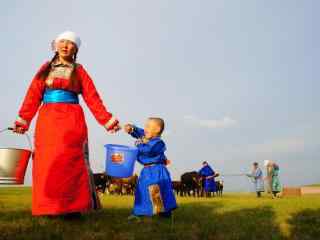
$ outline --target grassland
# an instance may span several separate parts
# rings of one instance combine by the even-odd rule
[[[104,208],[100,211],[87,214],[78,220],[69,221],[61,219],[34,218],[30,215],[31,199],[30,188],[0,188],[0,239],[30,239],[34,240],[57,239],[89,240],[94,239],[108,240],[113,239],[121,240],[126,239],[146,239],[150,240],[157,239],[185,239],[266,239],[320,239],[320,196],[310,196],[275,199],[265,196],[261,199],[257,199],[253,194],[226,194],[221,198],[204,199],[192,198],[178,198],[179,208],[175,211],[173,219],[146,218],[139,222],[129,222],[127,218],[131,210],[133,198],[129,196],[122,197],[116,196],[103,196],[102,201]]]
[[[320,183],[316,184],[305,185],[307,186],[304,187],[320,187]]]

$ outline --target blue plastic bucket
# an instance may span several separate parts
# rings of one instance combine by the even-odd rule
[[[137,159],[138,149],[134,147],[125,146],[123,145],[107,144],[105,145],[106,151],[106,173],[112,177],[125,178],[129,177],[133,175],[135,162]]]

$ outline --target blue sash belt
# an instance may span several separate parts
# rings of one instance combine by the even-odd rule
[[[43,103],[66,103],[77,104],[79,103],[79,99],[77,94],[73,92],[61,89],[46,89],[43,96]]]

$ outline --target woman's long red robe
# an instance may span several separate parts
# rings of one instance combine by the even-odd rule
[[[39,109],[38,118],[36,124],[32,176],[33,181],[32,186],[32,215],[56,215],[74,212],[85,212],[91,209],[98,207],[99,203],[94,187],[88,160],[88,153],[87,128],[83,111],[79,104],[57,103],[42,104],[42,97],[46,86],[44,81],[37,74],[34,78],[28,90],[21,108],[19,112],[19,120],[29,124]],[[78,65],[75,70],[75,75],[78,84],[70,88],[68,79],[59,78],[55,78],[51,87],[57,89],[63,89],[73,91],[81,94],[86,103],[98,122],[102,125],[109,125],[114,119],[104,106],[90,77],[82,66]]]

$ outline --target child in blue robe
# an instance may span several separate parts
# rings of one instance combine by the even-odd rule
[[[214,171],[209,165],[206,161],[204,163],[203,161],[203,166],[200,170],[198,174],[202,176],[203,180],[203,184],[204,192],[205,190],[207,196],[211,196],[211,192],[216,192],[216,188],[215,177],[216,175]]]
[[[172,188],[171,178],[166,166],[167,162],[167,159],[164,153],[166,150],[166,146],[164,142],[161,138],[161,135],[164,129],[164,121],[159,118],[149,118],[144,129],[142,129],[130,124],[125,125],[125,131],[138,140],[135,142],[138,149],[138,162],[144,166],[140,174],[136,188],[135,195],[134,206],[131,218],[142,216],[149,216],[158,215],[166,217],[171,217],[171,211],[177,208],[176,200]]]

